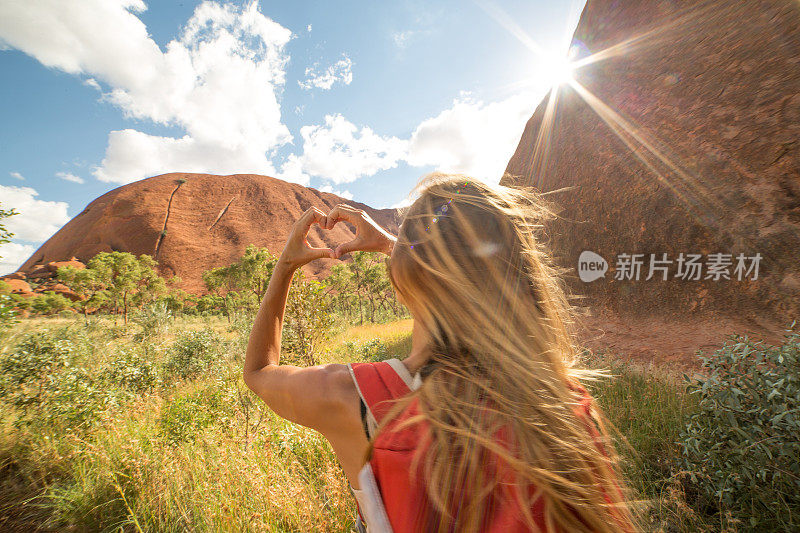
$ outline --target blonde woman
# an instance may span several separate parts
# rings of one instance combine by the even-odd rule
[[[598,411],[579,381],[588,375],[574,365],[576,349],[569,331],[569,306],[558,277],[537,237],[549,212],[534,193],[485,184],[462,176],[433,174],[417,185],[418,198],[408,210],[396,239],[360,211],[341,204],[327,214],[312,207],[295,225],[269,284],[250,337],[244,369],[245,382],[280,416],[319,431],[328,439],[356,495],[359,509],[358,529],[371,531],[477,531],[606,532],[635,530],[615,471],[616,459]],[[401,361],[302,368],[280,364],[281,325],[291,274],[307,262],[322,257],[340,258],[354,249],[387,253],[389,274],[397,294],[414,318],[411,355]],[[329,229],[342,220],[356,226],[356,239],[333,250],[310,248],[304,238],[313,223]]]

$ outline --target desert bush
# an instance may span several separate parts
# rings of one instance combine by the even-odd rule
[[[46,330],[40,332],[27,334],[0,363],[0,396],[18,410],[17,424],[66,428],[88,427],[105,403],[105,395],[90,372],[85,368],[77,364],[76,354],[79,350],[68,336],[66,329],[53,332]]]
[[[357,361],[375,362],[385,360],[391,357],[388,353],[388,349],[386,345],[381,339],[374,338],[364,341],[347,341],[345,344],[345,350],[349,357]]]
[[[180,334],[169,349],[169,356],[165,364],[165,373],[176,376],[184,379],[193,377],[209,368],[215,360],[219,358],[222,352],[222,340],[218,334],[208,328],[200,331],[187,331]]]
[[[287,300],[285,318],[283,329],[282,345],[287,351],[286,358],[287,362],[303,365],[314,365],[318,363],[319,345],[328,335],[334,321],[330,313],[330,303],[324,287],[321,283],[314,281],[305,281],[302,271],[298,270],[293,279]]]
[[[17,314],[15,310],[15,302],[11,296],[0,292],[0,336],[9,328],[18,322],[17,317],[16,319]]]
[[[161,383],[157,365],[149,358],[130,348],[124,348],[111,360],[104,375],[105,379],[111,384],[126,391],[132,392],[137,394],[151,392]]]
[[[72,342],[47,330],[26,334],[8,355],[0,361],[0,396],[16,407],[26,410],[31,406],[38,406],[55,382],[58,374],[62,369],[70,365],[75,348]]]
[[[170,444],[194,440],[200,432],[218,422],[225,410],[225,405],[223,394],[217,388],[209,387],[184,396],[179,396],[166,402],[162,407],[159,419],[159,430],[162,437]]]
[[[87,428],[96,421],[100,412],[106,404],[107,395],[87,369],[77,366],[70,366],[57,375],[58,379],[54,381],[51,394],[47,396],[38,418],[33,422],[42,424],[53,428],[70,429]]]
[[[699,354],[709,376],[689,383],[689,393],[700,396],[699,411],[692,415],[681,436],[684,463],[706,504],[717,509],[724,521],[735,522],[743,529],[782,531],[797,530],[800,526],[800,406],[800,334],[790,330],[783,345],[773,346],[735,335],[711,356]]]
[[[227,329],[228,332],[233,334],[233,341],[230,347],[233,354],[237,360],[243,356],[246,350],[253,324],[253,317],[238,317],[230,323]]]
[[[67,298],[52,291],[47,291],[43,294],[39,295],[34,298],[31,304],[31,310],[37,314],[44,315],[57,314],[67,309],[71,308],[72,302]]]
[[[166,331],[170,323],[172,317],[172,313],[169,309],[167,303],[162,301],[143,306],[144,307],[133,315],[132,320],[135,324],[139,325],[142,329],[135,337],[136,340],[142,340],[156,336]]]

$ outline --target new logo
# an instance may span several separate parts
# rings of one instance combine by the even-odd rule
[[[582,282],[592,282],[604,276],[608,269],[608,263],[603,257],[591,251],[583,251],[580,255],[578,261],[578,274]]]

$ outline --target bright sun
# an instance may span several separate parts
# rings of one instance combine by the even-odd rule
[[[573,81],[574,65],[567,57],[559,56],[553,54],[544,59],[541,69],[541,74],[548,85],[555,87]]]

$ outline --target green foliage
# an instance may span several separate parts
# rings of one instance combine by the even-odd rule
[[[181,333],[169,349],[169,357],[165,364],[165,371],[168,375],[172,375],[185,379],[193,377],[209,369],[214,362],[221,356],[222,341],[218,334],[208,328],[200,331],[189,331]]]
[[[382,361],[397,356],[389,354],[387,345],[380,338],[375,338],[364,341],[349,341],[345,342],[345,351],[347,357],[357,361],[374,362]]]
[[[710,506],[717,506],[722,515],[740,521],[743,528],[757,530],[797,530],[800,526],[800,407],[800,335],[790,330],[782,346],[772,346],[735,335],[711,356],[700,355],[709,376],[688,385],[689,392],[700,397],[700,410],[691,417],[681,437],[685,466],[691,471],[701,494]]]
[[[351,252],[351,261],[333,266],[329,276],[324,280],[332,299],[334,307],[342,314],[348,317],[358,317],[359,323],[363,324],[366,319],[373,322],[407,316],[407,312],[397,300],[384,263],[384,255],[376,252]]]
[[[268,249],[250,245],[246,249],[244,255],[235,262],[229,265],[211,269],[203,274],[203,280],[208,290],[213,292],[223,300],[225,315],[231,319],[235,319],[235,315],[242,311],[251,315],[255,312],[272,276],[277,259]]]
[[[181,289],[173,288],[169,293],[162,297],[159,301],[162,302],[173,317],[177,316],[181,316],[184,312],[191,299],[190,295]],[[175,276],[168,282],[172,285],[176,285],[181,282],[179,277]]]
[[[277,262],[277,257],[265,248],[260,248],[250,244],[246,249],[244,254],[233,266],[237,280],[237,284],[242,290],[246,290],[253,294],[256,300],[260,300],[263,296],[266,290]]]
[[[112,385],[127,391],[138,394],[151,392],[157,388],[161,381],[156,363],[138,351],[130,348],[120,350],[114,359],[110,361],[104,377]]]
[[[103,403],[103,395],[86,369],[75,364],[75,343],[64,336],[64,331],[52,332],[46,330],[25,335],[12,351],[0,363],[0,397],[21,411],[17,423],[24,424],[65,426],[74,428],[87,425]]]
[[[70,364],[74,347],[71,341],[64,339],[60,339],[47,330],[25,335],[12,352],[0,361],[0,374],[3,380],[0,395],[17,407],[26,408],[31,405],[37,405],[41,403],[44,394],[58,372]]]
[[[88,262],[87,268],[93,272],[94,282],[103,287],[104,295],[108,303],[115,312],[123,315],[124,322],[127,323],[129,310],[133,307],[137,307],[155,300],[167,291],[165,280],[158,275],[155,270],[157,263],[148,255],[135,256],[128,252],[100,252]]]
[[[3,293],[0,293],[0,336],[9,328],[18,322],[17,317],[15,301],[11,295]]]
[[[298,270],[293,277],[287,300],[283,328],[282,346],[288,352],[287,361],[305,365],[312,365],[317,364],[319,347],[320,342],[326,338],[331,328],[333,322],[329,310],[329,302],[323,285],[315,281],[306,281],[302,272]]]
[[[172,318],[172,314],[166,302],[156,302],[145,306],[133,316],[132,321],[141,327],[142,331],[136,336],[137,341],[157,336],[166,331]]]
[[[80,269],[69,266],[58,268],[57,278],[83,299],[73,302],[74,307],[82,311],[86,317],[89,309],[96,309],[106,304],[108,300],[108,293],[106,289],[106,280],[103,279],[101,273],[93,268],[86,268]]]
[[[218,421],[224,411],[224,401],[222,393],[217,389],[210,387],[185,396],[179,396],[166,402],[162,408],[158,423],[160,434],[168,443],[175,444],[180,442],[193,440],[200,432]]]
[[[32,299],[30,306],[30,309],[35,313],[41,315],[50,315],[57,314],[67,309],[71,308],[72,301],[60,294],[58,294],[53,291],[47,291],[44,293],[39,295]]]
[[[19,214],[15,209],[4,209],[0,208],[0,245],[8,243],[13,238],[14,234],[7,229],[4,220],[13,216]]]

